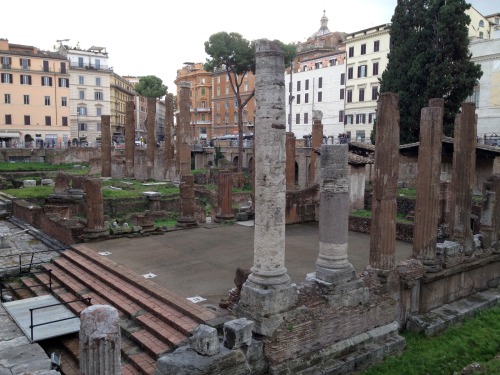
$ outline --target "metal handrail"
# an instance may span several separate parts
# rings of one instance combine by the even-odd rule
[[[0,281],[2,281],[6,279],[13,278],[17,277],[21,275],[25,276],[28,275],[33,275],[39,273],[49,273],[49,283],[47,284],[45,283],[28,286],[21,287],[17,288],[10,288],[8,289],[12,291],[25,289],[29,289],[33,287],[44,286],[49,286],[49,290],[52,294],[52,269],[47,269],[49,270],[43,270],[31,272],[22,272],[16,275],[11,275],[4,277],[0,277]],[[4,292],[3,284],[4,283],[0,282],[0,301],[4,300],[3,299],[3,290]]]
[[[86,297],[88,298],[83,298],[76,300],[66,302],[62,302],[54,304],[38,307],[29,309],[30,311],[30,324],[31,340],[33,343],[33,332],[35,327],[41,326],[58,322],[67,320],[72,319],[78,318],[78,316],[70,317],[56,320],[37,324],[33,325],[33,311],[50,307],[62,305],[67,305],[71,303],[86,301],[86,303],[89,307],[91,304],[91,297]]]

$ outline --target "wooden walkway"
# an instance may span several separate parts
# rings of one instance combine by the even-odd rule
[[[3,303],[4,308],[22,330],[30,341],[35,342],[80,331],[80,319],[71,311],[65,305],[61,305],[59,301],[52,295],[41,296]],[[46,306],[51,306],[39,309],[33,311],[33,337],[31,337],[31,318],[30,309],[43,307]],[[50,323],[61,318],[66,320]],[[44,325],[35,326],[42,323]]]

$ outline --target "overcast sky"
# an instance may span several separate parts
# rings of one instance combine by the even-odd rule
[[[341,31],[349,33],[390,22],[398,0],[350,0],[346,1],[318,0],[298,1],[254,0],[249,2],[220,0],[215,2],[196,0],[170,2],[166,1],[145,0],[137,2],[90,0],[79,2],[56,0],[42,1],[38,0],[2,1],[0,24],[0,38],[7,38],[10,43],[30,45],[46,50],[52,50],[58,39],[70,39],[66,44],[73,47],[78,43],[83,50],[94,46],[106,47],[109,57],[109,64],[118,75],[154,75],[160,77],[172,93],[176,92],[174,82],[178,68],[182,68],[184,62],[205,62],[204,42],[214,33],[222,31],[239,33],[248,40],[264,38],[281,40],[286,43],[304,41],[320,28],[320,19],[325,9],[330,31]],[[500,2],[496,0],[470,0],[471,4],[484,15],[500,12]]]

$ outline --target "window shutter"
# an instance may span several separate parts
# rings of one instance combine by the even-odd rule
[[[1,83],[4,83],[4,74],[1,74]]]
[[[32,77],[30,76],[28,76],[28,81],[30,86],[32,83]]]
[[[49,86],[52,86],[52,77],[49,77]]]
[[[28,59],[28,66],[31,66],[31,61],[32,60]]]

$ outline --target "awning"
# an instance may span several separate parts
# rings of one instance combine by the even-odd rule
[[[4,132],[0,131],[0,138],[18,138],[20,137],[19,132]]]

